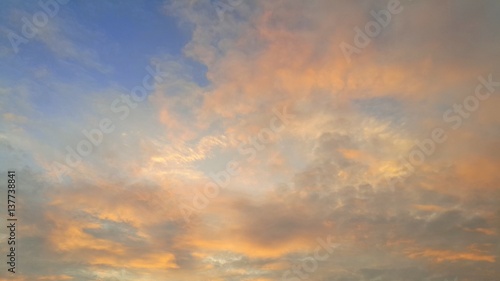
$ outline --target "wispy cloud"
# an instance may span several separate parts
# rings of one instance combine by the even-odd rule
[[[384,10],[390,1],[241,1],[221,20],[211,0],[131,3],[113,11],[111,4],[69,2],[18,55],[0,48],[0,58],[7,62],[0,67],[0,134],[0,172],[15,169],[19,178],[19,273],[14,280],[353,280],[498,280],[500,195],[498,169],[500,165],[498,95],[496,91],[466,118],[460,108],[477,89],[480,75],[500,82],[498,16],[500,6],[496,1],[447,2],[401,1],[405,8],[348,63],[339,44],[353,40],[353,29],[374,20],[372,11]],[[70,148],[89,137],[82,132],[97,128],[105,117],[115,128],[60,179],[52,163],[64,163]],[[402,161],[437,127],[446,127],[447,142],[438,146],[410,173]],[[213,177],[236,159],[239,167],[214,197],[201,197],[208,184],[219,184]],[[9,4],[3,13],[11,16],[0,20],[2,34],[14,28],[19,16],[31,14],[33,6]],[[278,109],[284,108],[292,118],[282,130],[261,142]],[[148,83],[143,101],[131,103],[133,89]],[[463,123],[455,128],[442,115],[449,110]],[[146,24],[138,20],[134,8],[151,17]],[[111,105],[117,100],[125,108],[117,115]],[[151,71],[161,72],[161,79],[147,78]],[[6,210],[6,200],[0,200],[0,210]],[[135,24],[117,26],[124,19]],[[155,41],[166,37],[177,42]],[[329,256],[315,259],[315,252]],[[1,235],[0,243],[6,243],[7,235]],[[10,278],[4,269],[0,276]]]

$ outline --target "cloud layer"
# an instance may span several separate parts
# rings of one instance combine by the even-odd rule
[[[0,24],[2,35],[0,93],[0,171],[16,170],[18,177],[18,273],[12,278],[3,262],[1,280],[321,280],[351,281],[400,280],[495,280],[499,278],[500,185],[500,114],[499,21],[500,6],[497,1],[258,1],[241,1],[173,0],[162,3],[125,5],[68,3],[16,54],[10,49],[9,32],[21,33],[22,17],[30,18],[41,7],[7,3]],[[346,58],[341,43],[355,44],[358,28],[362,29],[393,2],[401,8],[361,51]],[[445,141],[432,143],[432,152],[428,153],[435,129],[443,131]],[[84,132],[102,131],[101,140],[96,145]],[[105,118],[114,129],[106,134],[100,124]],[[117,15],[136,25],[118,25]],[[145,33],[141,40],[124,34],[138,34],[135,29]],[[83,142],[90,144],[91,152],[82,154]],[[6,244],[7,234],[1,233],[0,242]],[[8,208],[2,199],[0,210]]]

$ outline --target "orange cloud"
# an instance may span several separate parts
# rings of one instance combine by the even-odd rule
[[[93,257],[89,262],[90,264],[95,265],[102,265],[120,268],[121,267],[125,268],[138,269],[154,269],[165,270],[178,268],[178,266],[175,262],[175,256],[170,253],[159,253],[155,254],[146,254],[142,256],[138,257],[123,256],[101,256]]]
[[[483,262],[496,263],[496,256],[483,254],[478,252],[458,252],[449,250],[445,250],[425,249],[425,250],[408,253],[409,258],[428,258],[434,261],[439,263],[444,262],[451,262],[463,260],[470,261],[479,261]]]

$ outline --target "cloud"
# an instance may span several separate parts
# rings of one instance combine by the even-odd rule
[[[98,30],[64,17],[52,21],[36,38],[52,54],[51,63],[25,68],[27,77],[8,76],[0,81],[0,152],[5,160],[0,165],[0,173],[16,167],[21,187],[19,252],[25,261],[21,280],[197,280],[281,280],[283,273],[297,269],[318,246],[318,239],[328,238],[339,247],[308,276],[311,280],[418,280],[493,280],[498,277],[499,194],[498,99],[496,92],[455,131],[443,118],[443,113],[475,91],[478,75],[500,77],[498,65],[498,3],[489,1],[455,3],[405,2],[403,11],[349,63],[338,45],[353,40],[355,29],[374,19],[369,11],[384,8],[388,1],[245,1],[227,12],[221,22],[211,0],[187,1],[176,0],[164,2],[161,17],[173,18],[191,38],[177,57],[160,48],[155,54],[142,54],[150,67],[160,67],[165,79],[155,81],[146,99],[133,108],[124,120],[111,110],[111,103],[129,93],[131,81],[103,82],[93,76],[121,70],[105,64],[101,50],[85,42],[94,39],[104,47],[115,44]],[[117,128],[98,145],[60,180],[52,171],[54,161],[65,163],[68,146],[73,147],[86,138],[82,131],[97,128],[101,118],[109,118]],[[205,209],[193,213],[190,223],[185,222],[182,205],[189,203],[228,161],[238,161],[240,170]],[[273,117],[273,110],[285,108],[295,117],[250,160],[238,151],[239,145],[251,142]],[[406,169],[400,161],[436,127],[446,128],[448,140],[413,171]],[[73,70],[78,79],[68,78],[54,70],[53,61]],[[206,68],[206,84],[196,78],[193,60]],[[23,58],[5,56],[23,66]],[[0,209],[5,209],[6,201],[0,201]]]

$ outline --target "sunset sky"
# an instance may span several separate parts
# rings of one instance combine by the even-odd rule
[[[0,172],[1,253],[0,280],[31,281],[55,280],[152,281],[500,281],[500,0],[189,0],[113,1],[55,0],[27,1],[5,0],[0,1]],[[8,272],[7,171],[16,171],[16,274]]]

